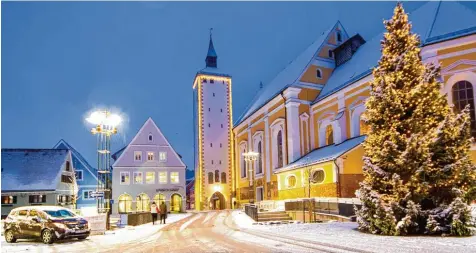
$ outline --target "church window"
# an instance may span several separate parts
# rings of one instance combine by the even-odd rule
[[[223,128],[223,124],[221,124],[221,128]]]
[[[283,165],[283,150],[282,135],[282,131],[279,131],[276,138],[277,138],[277,164],[278,166],[276,167],[281,168]]]
[[[461,111],[469,104],[470,119],[471,125],[471,135],[476,138],[476,129],[475,108],[473,92],[473,87],[471,83],[467,81],[463,80],[458,82],[454,84],[452,88],[454,109],[457,113]]]
[[[222,147],[222,143],[220,143],[220,149]]]
[[[223,112],[222,108],[221,110],[220,108],[220,112]]]
[[[210,143],[210,147],[213,147],[212,143]]]
[[[209,122],[208,127],[211,127],[211,124]]]
[[[202,83],[206,83],[208,81],[206,79],[202,79]]]
[[[219,170],[215,170],[215,182],[220,182],[220,179]]]
[[[334,144],[333,136],[333,132],[332,125],[328,125],[326,128],[326,145],[329,145]]]
[[[223,172],[221,174],[221,183],[224,184],[226,183],[226,174],[227,173]]]
[[[332,50],[328,50],[328,54],[329,58],[333,58],[333,51]]]
[[[221,164],[221,160],[219,160],[219,164]]]
[[[209,107],[208,109],[209,113],[211,110]]]
[[[320,69],[317,69],[316,72],[316,77],[320,79],[322,78],[322,73]]]
[[[214,176],[213,172],[209,172],[208,174],[208,178],[209,184],[213,184],[214,182]]]
[[[214,162],[215,161],[211,160],[211,164],[214,164]]]
[[[215,97],[215,93],[213,93],[213,97]]]
[[[338,42],[342,42],[342,37],[340,32],[338,30],[337,35],[337,40]]]

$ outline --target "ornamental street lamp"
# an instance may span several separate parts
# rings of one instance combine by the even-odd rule
[[[252,166],[251,166],[252,162],[253,162],[256,161],[259,155],[259,153],[250,151],[246,153],[241,154],[243,155],[245,160],[248,167],[249,175],[249,183],[251,195],[250,193],[250,203],[254,202],[254,190],[253,179]],[[251,163],[247,163],[250,162],[251,162]]]
[[[113,114],[106,110],[99,110],[91,113],[90,116],[85,120],[96,126],[91,129],[91,133],[97,136],[97,150],[98,154],[97,161],[97,178],[98,178],[96,195],[97,197],[97,209],[98,213],[106,213],[106,229],[110,230],[109,217],[111,210],[111,201],[112,197],[111,190],[111,162],[110,158],[111,136],[117,133],[117,126],[122,122],[122,118],[118,114]]]

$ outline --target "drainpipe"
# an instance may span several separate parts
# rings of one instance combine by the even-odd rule
[[[337,168],[337,177],[336,175],[337,183],[337,194],[338,198],[341,198],[341,193],[340,176],[340,167],[337,165],[336,160],[338,159],[334,159],[333,161],[335,165]]]

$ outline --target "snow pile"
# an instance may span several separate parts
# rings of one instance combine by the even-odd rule
[[[247,215],[242,211],[237,210],[232,212],[232,215],[234,222],[238,227],[243,228],[248,228],[252,227],[255,222],[252,218]]]

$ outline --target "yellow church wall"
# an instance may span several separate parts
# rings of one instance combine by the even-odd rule
[[[475,66],[473,65],[465,64],[461,64],[451,69],[451,71],[460,70],[464,70],[469,68],[473,68]]]
[[[344,167],[340,174],[362,174],[363,161],[362,159],[364,155],[364,149],[362,145],[359,145],[359,146],[355,148],[348,152],[344,155],[342,157],[344,160],[343,165],[344,163]]]
[[[302,76],[300,80],[300,81],[305,82],[319,84],[325,84],[331,75],[333,70],[334,69],[328,68],[327,68],[311,64],[306,70]],[[317,78],[316,72],[318,68],[321,70],[321,78]]]
[[[309,101],[311,102],[315,100],[315,99],[318,95],[320,92],[320,90],[310,89],[306,88],[302,88],[300,93],[298,94],[298,98],[302,100]]]
[[[279,199],[281,200],[299,198],[303,198],[308,197],[308,193],[307,176],[309,169],[311,172],[316,169],[321,169],[325,172],[325,177],[323,182],[318,184],[311,183],[311,193],[310,197],[336,197],[337,192],[336,185],[334,182],[334,166],[332,162],[327,162],[325,163],[319,164],[284,172],[278,173],[278,183]],[[295,187],[287,187],[287,178],[290,176],[296,176],[296,183]]]
[[[469,53],[456,56],[440,60],[440,65],[442,69],[455,62],[459,60],[465,59],[474,60],[476,59],[476,52],[472,53]]]
[[[470,49],[476,48],[476,43],[468,43],[470,44],[461,45],[449,48],[441,49],[442,50],[437,50],[437,55],[442,55],[457,52]]]
[[[318,55],[320,57],[330,59],[334,59],[330,57],[329,56],[328,51],[330,50],[334,50],[332,49],[334,48],[327,45],[324,45]]]
[[[263,119],[264,115],[264,113],[260,114],[256,116],[250,121],[250,125],[252,125],[257,122]]]
[[[264,121],[262,121],[260,122],[251,128],[251,136],[252,136],[258,131],[264,131],[265,125]]]

